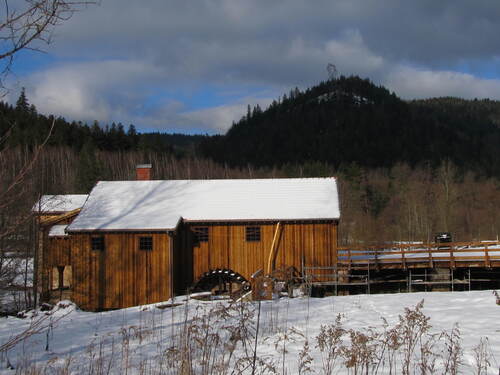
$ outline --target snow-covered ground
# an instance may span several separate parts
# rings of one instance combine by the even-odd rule
[[[190,363],[198,370],[194,373],[204,374],[210,363],[230,363],[230,368],[238,368],[244,373],[252,373],[254,337],[259,309],[259,302],[248,302],[228,307],[228,302],[188,300],[177,297],[178,306],[172,308],[163,304],[150,305],[100,313],[82,312],[69,303],[48,315],[40,311],[24,319],[9,317],[0,319],[0,347],[30,328],[35,332],[0,354],[0,374],[12,374],[17,370],[6,368],[36,367],[51,373],[66,368],[72,373],[92,373],[109,368],[110,373],[158,373],[175,374],[182,363]],[[256,363],[260,373],[279,373],[298,374],[298,363],[310,357],[309,367],[317,373],[325,373],[326,350],[321,351],[321,326],[335,328],[335,322],[340,313],[342,332],[339,347],[344,345],[344,354],[336,360],[336,373],[354,373],[343,365],[355,341],[354,331],[366,334],[365,346],[385,355],[382,333],[396,327],[407,307],[413,311],[413,317],[423,318],[414,312],[416,304],[424,299],[423,314],[429,318],[430,328],[417,345],[434,342],[432,349],[437,359],[436,366],[443,366],[450,346],[458,341],[438,335],[445,331],[449,334],[457,323],[463,350],[461,369],[463,374],[474,373],[474,349],[483,337],[483,352],[490,360],[489,374],[498,374],[500,362],[500,310],[491,291],[472,291],[342,296],[319,299],[306,297],[291,299],[285,298],[261,303]],[[387,359],[376,370],[372,365],[369,373],[389,374],[389,363]],[[398,351],[396,357],[400,364],[404,359],[404,351]],[[420,356],[417,349],[412,362],[417,363]],[[190,357],[180,348],[189,347]],[[303,351],[306,340],[310,351]],[[397,332],[403,333],[403,323]],[[400,366],[394,373],[402,373]],[[333,339],[333,330],[327,338]]]
[[[28,259],[12,256],[4,259],[4,265],[2,276],[0,279],[0,313],[14,311],[24,308],[26,301],[26,297],[30,299],[32,292],[31,288],[33,285],[33,258],[28,258]],[[24,295],[25,284],[28,289],[27,293],[31,295],[28,297]]]

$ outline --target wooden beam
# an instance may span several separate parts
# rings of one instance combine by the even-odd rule
[[[57,223],[61,221],[72,217],[77,215],[81,210],[81,208],[80,208],[73,210],[58,216],[51,216],[47,218],[43,219],[42,217],[40,220],[40,225],[46,226],[47,225],[52,225]]]
[[[266,271],[267,274],[271,274],[274,270],[275,266],[275,262],[277,253],[278,244],[282,226],[281,227],[281,222],[278,222],[276,226],[272,243],[268,259]]]

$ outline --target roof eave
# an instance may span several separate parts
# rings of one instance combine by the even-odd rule
[[[296,222],[313,221],[338,221],[341,219],[338,217],[330,217],[326,218],[276,218],[268,219],[270,218],[262,219],[253,219],[255,218],[249,219],[184,219],[184,223],[201,223],[222,222],[240,223],[245,222],[276,222],[280,221],[285,222],[291,222],[298,221]]]

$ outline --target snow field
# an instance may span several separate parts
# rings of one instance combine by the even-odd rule
[[[202,374],[215,369],[215,373],[252,373],[254,340],[259,309],[259,302],[233,304],[223,301],[200,301],[183,297],[175,300],[179,305],[173,308],[168,306],[169,302],[100,313],[83,312],[67,301],[48,315],[41,311],[30,312],[27,319],[0,318],[0,347],[21,334],[42,317],[43,321],[33,333],[0,354],[0,374],[22,373],[28,369],[55,373],[64,369],[69,373],[92,373],[103,371],[115,374],[175,374],[188,367],[191,373]],[[362,353],[363,348],[380,352],[383,347],[381,336],[375,341],[373,332],[382,333],[398,325],[406,307],[415,316],[428,317],[429,330],[422,338],[421,343],[432,337],[436,373],[452,373],[445,370],[448,349],[458,342],[462,349],[460,370],[464,373],[477,373],[474,349],[483,338],[487,338],[483,352],[489,360],[490,365],[486,373],[497,374],[500,360],[499,320],[500,310],[491,291],[473,291],[341,296],[318,299],[305,297],[261,302],[256,361],[258,373],[286,373],[290,374],[307,373],[307,367],[319,374],[326,373],[327,352],[320,349],[318,339],[324,326],[342,328],[341,344],[346,354],[336,358],[334,374],[362,373],[360,368],[345,367],[349,354]],[[387,358],[377,366],[369,365],[369,374],[389,374],[389,362]],[[439,335],[445,330],[449,336],[457,323],[461,339],[454,341]],[[394,353],[398,364],[395,373],[402,373],[405,352],[401,350]],[[417,366],[420,357],[418,342],[412,357],[412,366]],[[415,306],[424,299],[422,315],[415,314]],[[310,350],[304,355],[304,344],[307,340]],[[340,326],[334,326],[339,313],[341,318]],[[304,367],[304,360],[310,357],[308,365]],[[357,353],[351,349],[357,344]],[[423,373],[416,369],[410,373]],[[388,322],[385,329],[383,318]],[[416,324],[410,328],[420,327]]]

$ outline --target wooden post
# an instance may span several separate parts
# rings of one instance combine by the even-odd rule
[[[408,270],[407,281],[407,289],[410,294],[411,290],[411,269]]]
[[[40,270],[40,266],[42,266],[39,257],[41,256],[42,252],[40,240],[40,228],[38,224],[38,219],[35,217],[33,220],[32,224],[34,232],[34,259],[33,282],[33,286],[34,308],[38,307],[38,299],[39,289],[38,291],[39,283],[39,278],[41,277]]]
[[[170,293],[170,298],[173,305],[174,302],[174,282],[173,271],[174,273],[173,267],[174,245],[174,241],[173,232],[169,231],[167,233],[169,240],[169,271]]]
[[[451,279],[452,293],[454,290],[454,275],[453,268],[450,268],[450,275]]]
[[[488,245],[486,243],[485,246],[485,250],[484,248],[485,258],[485,267],[487,268],[491,268],[491,261],[489,255]]]
[[[367,280],[367,291],[368,293],[366,294],[370,294],[370,261],[368,261],[368,265]]]
[[[469,266],[468,273],[468,277],[469,291],[471,291],[471,270]]]
[[[101,311],[104,309],[106,300],[106,293],[108,292],[106,282],[106,255],[105,251],[99,251],[97,257],[98,255],[98,310]]]
[[[281,233],[281,222],[278,222],[275,231],[268,259],[266,272],[268,275],[270,274],[274,271],[277,252],[277,245],[279,241],[279,237]]]
[[[335,269],[335,296],[339,295],[338,294],[338,284],[339,278],[338,267],[336,264]]]
[[[428,280],[427,275],[427,271],[428,270],[424,269],[424,289],[426,293],[427,291],[427,282]]]

